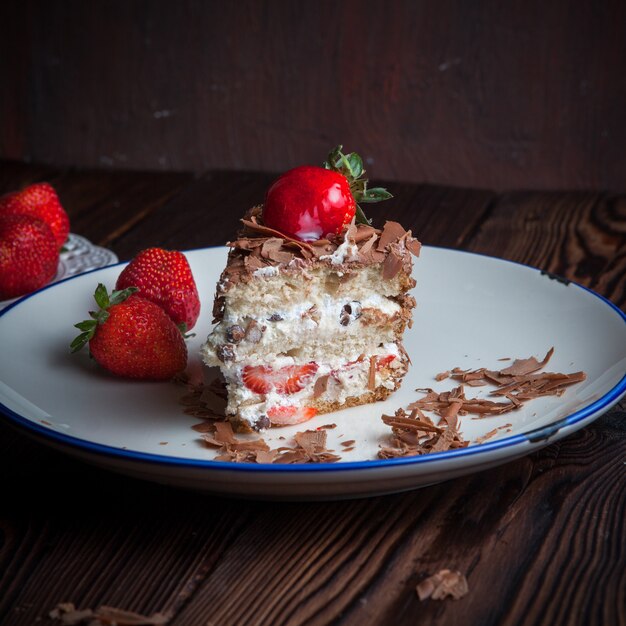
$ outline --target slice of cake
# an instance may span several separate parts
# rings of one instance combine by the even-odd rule
[[[383,190],[369,190],[353,170],[344,171],[331,152],[331,168],[297,168],[280,177],[269,190],[264,207],[255,207],[246,214],[238,239],[229,243],[228,261],[218,284],[213,314],[217,323],[202,350],[206,364],[220,367],[227,384],[228,397],[227,413],[236,429],[241,432],[301,422],[319,414],[384,399],[399,386],[410,361],[400,341],[416,301],[407,292],[416,284],[411,275],[413,255],[419,255],[420,243],[397,222],[387,221],[382,230],[370,226],[352,198],[363,199],[362,192],[390,196]],[[314,169],[341,177],[354,206],[348,210],[326,176],[322,185],[310,173]],[[305,186],[319,188],[330,187],[335,206],[325,205],[301,192]],[[275,208],[278,196],[288,217],[282,221],[269,211]],[[288,197],[294,186],[289,177],[296,179],[297,200]],[[334,224],[328,218],[334,213],[339,216]],[[355,224],[355,212],[363,223]],[[354,189],[356,179],[363,189]],[[339,153],[343,159],[356,157]]]

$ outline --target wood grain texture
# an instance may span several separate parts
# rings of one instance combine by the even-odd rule
[[[165,204],[136,228],[111,241],[111,246],[124,257],[130,257],[143,248],[153,245],[160,245],[190,249],[223,244],[233,238],[241,226],[239,220],[248,208],[263,202],[266,190],[277,175],[249,172],[211,172],[197,179],[171,201]],[[396,219],[412,229],[424,241],[452,247],[461,244],[480,221],[496,196],[490,191],[470,190],[404,183],[386,183],[377,180],[377,184],[386,185],[395,195],[383,204],[366,206],[368,216],[381,228],[386,219]],[[459,206],[463,207],[462,220],[456,212]]]
[[[43,457],[26,468],[15,453],[3,456],[2,465],[15,485],[4,498],[0,617],[1,623],[29,626],[59,601],[71,600],[84,607],[106,603],[146,612],[166,610],[176,626],[203,624],[464,624],[468,623],[493,624],[619,624],[624,618],[626,576],[623,567],[626,474],[621,463],[626,450],[625,414],[615,413],[571,437],[525,459],[463,479],[402,495],[337,503],[246,503],[187,493],[113,476],[43,450]],[[413,588],[430,573],[449,566],[461,569],[469,578],[470,594],[461,601],[419,603]],[[30,503],[22,505],[24,489],[29,489]]]
[[[258,624],[277,625],[415,625],[556,626],[626,624],[626,471],[626,406],[625,402],[589,427],[537,453],[498,468],[413,492],[365,500],[325,503],[270,503],[232,500],[196,494],[118,476],[81,463],[41,445],[0,422],[0,474],[4,477],[0,507],[0,624],[11,626],[53,625],[46,615],[58,602],[71,601],[84,608],[107,604],[146,613],[165,611],[174,626]],[[385,216],[411,226],[424,243],[457,247],[529,263],[577,280],[624,305],[625,197],[601,193],[554,193],[516,192],[500,196],[488,191],[393,183],[394,199],[386,204]],[[60,170],[0,161],[0,192],[37,180],[53,180],[72,215],[73,231],[106,242],[124,259],[150,244],[189,248],[222,243],[233,234],[243,209],[261,200],[272,174],[209,172],[200,176]],[[443,567],[458,568],[468,576],[470,593],[460,601],[418,602],[416,584]],[[370,206],[372,215],[380,222],[382,209]]]
[[[490,188],[599,188],[625,192],[626,86],[622,73],[626,62],[626,4],[617,0],[593,1],[514,2],[446,0],[442,2],[355,0],[302,3],[244,0],[234,3],[200,0],[105,2],[7,0],[0,10],[0,79],[10,88],[0,91],[0,156],[71,166],[176,170],[231,169],[281,171],[305,162],[318,163],[337,142],[362,153],[369,167],[378,178]]]
[[[512,260],[533,265],[547,271],[555,273],[594,289],[620,306],[626,307],[626,202],[623,196],[617,197],[596,193],[556,193],[518,192],[503,195],[494,208],[467,248],[473,251],[497,255]]]

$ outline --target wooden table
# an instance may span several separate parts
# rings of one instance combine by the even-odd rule
[[[51,623],[46,614],[59,602],[70,601],[82,608],[104,604],[148,614],[162,610],[175,625],[288,624],[431,624],[438,625],[545,624],[626,624],[626,431],[624,403],[587,428],[532,455],[499,468],[405,494],[363,500],[322,503],[267,503],[211,497],[133,480],[93,468],[55,452],[0,424],[0,472],[2,476],[0,576],[0,623],[14,626]],[[591,287],[623,308],[626,304],[626,197],[597,192],[552,193],[525,191],[496,195],[490,191],[390,183],[396,198],[385,205],[385,214],[412,228],[423,242],[494,255],[540,267]],[[72,231],[112,249],[124,260],[151,245],[183,249],[221,244],[233,235],[243,209],[261,200],[272,175],[256,173],[212,172],[201,174],[57,170],[5,161],[0,164],[0,192],[47,179],[54,184],[71,216]],[[426,575],[452,565],[467,574],[471,592],[460,601],[418,601],[414,588]]]

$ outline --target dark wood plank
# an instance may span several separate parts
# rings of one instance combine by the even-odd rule
[[[569,624],[574,613],[586,624],[622,623],[626,574],[623,568],[626,473],[617,470],[626,451],[625,413],[613,419],[605,417],[591,427],[536,454],[494,470],[406,494],[368,500],[332,503],[246,503],[182,492],[111,475],[43,450],[43,460],[31,468],[12,457],[1,462],[14,486],[3,503],[5,521],[9,511],[23,511],[5,530],[0,621],[27,626],[64,599],[92,607],[105,603],[146,612],[165,610],[176,617],[171,624],[189,626],[212,620],[214,624],[465,624],[469,614],[475,624]],[[471,592],[462,602],[418,602],[413,588],[426,575],[450,565],[467,573]],[[27,506],[21,505],[25,488],[30,496]]]
[[[0,546],[0,624],[33,624],[64,598],[86,607],[106,603],[139,611],[175,613],[194,588],[196,578],[204,576],[231,543],[233,537],[249,520],[257,505],[202,496],[125,478],[80,463],[32,442],[0,424],[3,443],[1,465],[4,485],[0,519],[2,532]]]
[[[626,197],[592,193],[556,193],[519,192],[506,194],[499,199],[488,218],[468,244],[468,249],[536,266],[544,270],[558,274],[592,288],[622,307],[626,305]]]
[[[160,246],[175,249],[190,249],[223,244],[234,236],[239,227],[239,220],[248,208],[263,201],[265,191],[273,179],[274,175],[257,173],[211,172],[200,177],[187,186],[184,191],[171,201],[163,205],[135,228],[112,240],[111,244],[123,257],[130,258],[142,249],[153,246]]]
[[[111,247],[111,242],[140,222],[153,211],[173,197],[194,180],[195,175],[190,173],[178,173],[114,172],[99,170],[60,170],[41,165],[31,165],[13,161],[0,161],[0,194],[19,189],[35,182],[49,181],[58,192],[60,200],[70,217],[71,232],[82,235],[99,245]]]
[[[184,249],[220,245],[233,238],[240,226],[239,220],[249,207],[262,203],[267,189],[276,175],[251,172],[212,172],[202,176],[171,201],[156,211],[137,228],[112,241],[112,246],[129,258],[143,248],[155,245]],[[412,228],[417,237],[425,243],[454,247],[462,244],[479,225],[495,196],[494,192],[424,185],[418,186],[407,183],[384,183],[395,197],[379,205],[367,205],[366,212],[376,225],[383,226],[385,218],[399,220],[408,228]]]
[[[0,154],[67,165],[197,171],[218,168],[281,171],[305,162],[316,163],[338,142],[362,153],[377,178],[495,188],[605,188],[624,192],[626,81],[622,80],[626,54],[626,4],[617,0],[544,3],[448,0],[438,3],[368,0],[300,4],[244,0],[234,3],[165,2],[131,3],[39,2],[2,2],[0,72],[2,84],[12,86],[0,94]]]
[[[59,194],[62,203],[70,215],[72,231],[82,235],[99,245],[110,247],[117,252],[113,243],[116,239],[139,223],[183,189],[194,180],[194,175],[189,173],[164,173],[108,172],[100,170],[92,171],[71,171],[52,181]]]
[[[48,181],[60,175],[62,171],[57,168],[43,165],[35,165],[16,161],[4,160],[0,160],[0,194],[4,194],[19,189],[36,182]]]

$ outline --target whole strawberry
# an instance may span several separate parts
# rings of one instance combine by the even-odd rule
[[[181,332],[167,314],[159,306],[133,293],[137,290],[133,288],[113,292],[109,295],[104,285],[99,284],[94,296],[100,310],[90,313],[91,319],[79,323],[74,326],[82,331],[71,344],[71,351],[76,352],[88,343],[91,355],[104,368],[119,376],[147,380],[168,380],[184,369],[187,363],[187,348]]]
[[[53,187],[48,183],[39,183],[28,186],[24,190],[12,192],[0,197],[0,215],[28,215],[42,220],[49,226],[53,233],[56,241],[57,247],[61,248],[67,240],[69,233],[69,217],[63,208]]]
[[[195,281],[186,257],[180,251],[170,251],[159,248],[150,248],[140,252],[124,269],[117,280],[116,289],[120,290],[137,286],[139,295],[153,302],[163,308],[177,325],[181,326],[184,332],[194,327],[199,316],[200,310],[200,301]]]
[[[369,223],[358,204],[376,202],[393,197],[384,188],[367,189],[367,180],[361,177],[365,174],[361,157],[357,153],[343,154],[341,145],[330,153],[324,167],[308,166],[301,166],[283,173],[267,190],[263,211],[263,220],[265,224],[294,238],[306,241],[316,240],[331,234],[338,234],[356,216],[357,223]]]
[[[41,288],[53,279],[57,271],[59,259],[59,251],[52,232],[46,223],[33,217],[24,215],[0,215],[0,300],[17,297]]]

